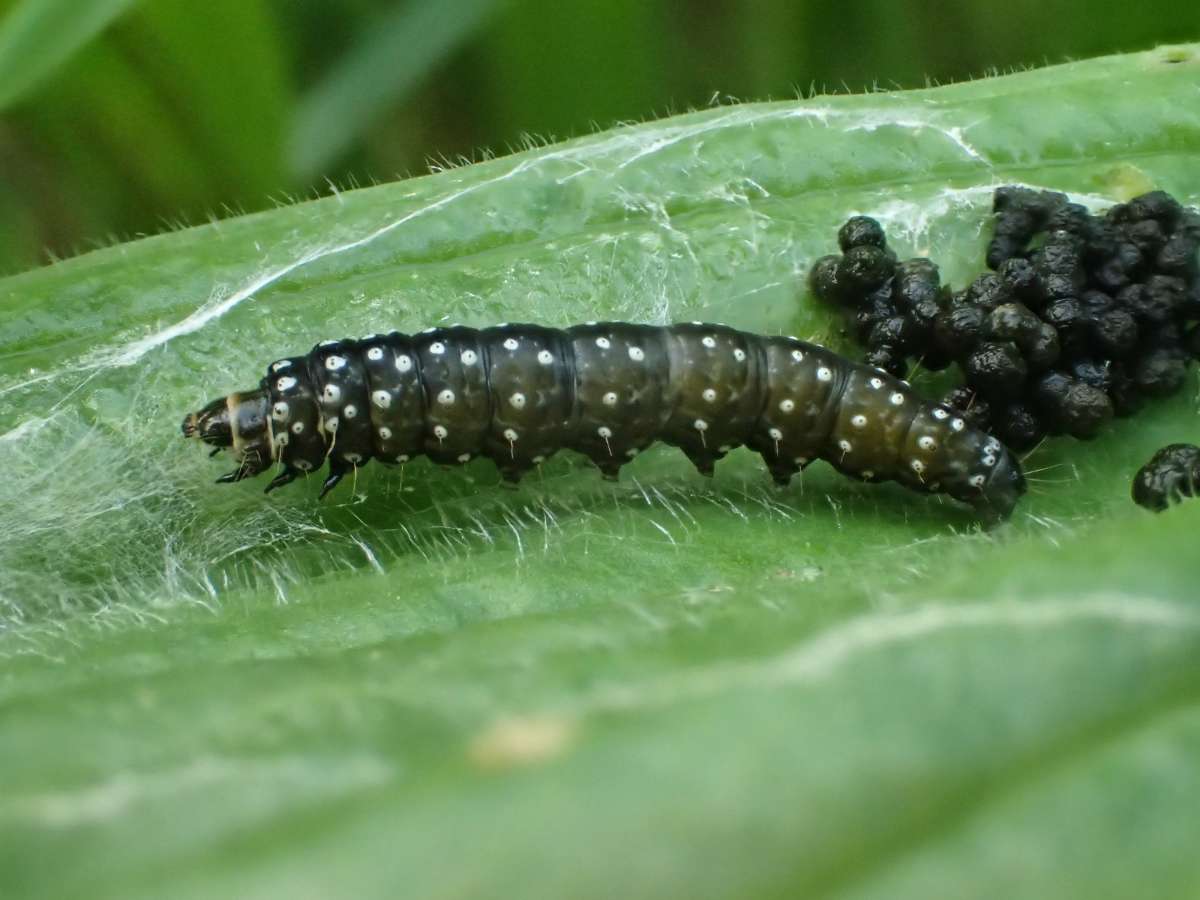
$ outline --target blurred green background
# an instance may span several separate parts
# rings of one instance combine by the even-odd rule
[[[112,242],[350,186],[392,179],[542,141],[721,101],[793,97],[798,91],[919,85],[1010,69],[1200,37],[1200,4],[1158,0],[1101,7],[1089,0],[1010,0],[1006,3],[784,0],[183,0],[0,0],[0,275]]]

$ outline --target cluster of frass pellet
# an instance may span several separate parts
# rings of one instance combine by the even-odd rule
[[[953,291],[941,284],[937,265],[925,257],[898,262],[878,222],[862,215],[849,219],[837,234],[842,254],[821,257],[810,271],[811,286],[818,296],[851,312],[858,339],[867,345],[866,362],[905,378],[914,364],[935,371],[957,363],[966,381],[943,399],[976,425],[993,433],[1016,451],[1030,448],[1047,435],[1069,434],[1084,439],[1095,437],[1112,417],[1133,415],[1148,397],[1171,395],[1183,385],[1188,363],[1200,355],[1200,281],[1197,254],[1200,244],[1200,216],[1161,190],[1147,193],[1095,216],[1062,194],[1006,185],[994,191],[994,232],[987,248],[987,267],[965,290]]]

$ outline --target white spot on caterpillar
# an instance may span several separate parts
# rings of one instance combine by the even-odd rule
[[[351,419],[355,418],[357,414],[357,407],[351,404],[343,408],[343,414],[347,419]]]
[[[435,436],[438,438],[439,442],[445,439],[448,435],[448,431],[444,426],[439,424],[434,427],[433,431]]]
[[[636,448],[631,448],[626,451],[626,456],[631,459],[635,457],[639,454],[639,450]]]
[[[595,341],[596,346],[602,349],[608,349],[611,345],[609,339],[605,337],[601,336],[596,338]]]
[[[725,444],[718,447],[718,452],[725,453],[729,452],[732,448],[732,445]]]
[[[695,429],[701,432],[706,431],[709,426],[705,420],[701,419],[697,419],[694,423]]]
[[[514,408],[523,409],[526,404],[526,396],[520,392],[516,392],[510,396],[509,401]]]
[[[449,389],[444,389],[437,395],[437,400],[440,405],[449,406],[455,402],[455,395],[453,391]]]
[[[715,401],[717,397],[717,392],[711,388],[707,388],[701,393],[704,400],[711,403]]]
[[[285,432],[281,432],[274,435],[274,443],[276,447],[284,447],[288,445],[289,441],[289,435]]]
[[[707,348],[711,349],[716,347],[716,340],[711,336],[706,336],[702,338],[702,344]]]
[[[861,477],[865,480],[869,480],[875,476],[874,470],[866,469],[860,473]]]
[[[378,361],[382,359],[384,354],[383,349],[379,347],[370,347],[367,352],[367,358],[372,361]]]
[[[608,406],[615,406],[618,401],[618,395],[614,392],[611,391],[604,394],[602,398],[603,403]]]
[[[372,400],[377,407],[384,408],[389,408],[391,401],[391,396],[387,391],[379,390],[372,393]]]
[[[779,403],[779,409],[784,413],[791,413],[795,408],[795,401],[789,398],[786,398]]]
[[[843,439],[838,442],[839,448],[845,453],[850,452],[852,448],[852,444],[847,440]]]
[[[796,349],[791,352],[791,356],[794,361],[798,363],[803,361],[804,355],[801,350]]]
[[[462,352],[460,356],[460,359],[463,365],[468,366],[474,365],[478,359],[476,352],[468,349]]]
[[[339,426],[339,419],[336,417],[331,417],[324,420],[324,430],[331,432],[336,432]]]
[[[433,355],[440,355],[444,354],[445,350],[444,344],[440,342],[435,342],[430,345],[429,350]]]
[[[904,402],[904,395],[900,392],[897,391],[892,393],[889,398],[891,403],[896,406],[901,406]]]
[[[912,470],[919,475],[925,471],[925,463],[918,459],[912,459],[909,464]]]
[[[456,458],[459,463],[464,463],[468,462],[471,458],[471,453],[463,453]]]
[[[312,464],[306,460],[300,459],[293,464],[302,471],[310,471],[312,468]]]
[[[343,357],[335,355],[331,355],[325,359],[325,367],[330,371],[336,371],[345,367],[346,363],[346,359]]]
[[[801,456],[794,457],[794,463],[802,468],[808,465],[809,460],[805,457]]]
[[[407,355],[399,355],[395,361],[395,368],[401,372],[409,372],[412,368],[412,359]]]
[[[631,360],[636,362],[640,362],[644,360],[645,354],[642,348],[635,346],[630,346],[628,349],[628,354]]]
[[[783,439],[783,434],[781,430],[773,427],[768,430],[768,436],[774,441],[778,442]]]
[[[597,434],[602,438],[606,440],[612,437],[612,433],[611,429],[606,426],[600,426],[597,430]]]
[[[541,455],[537,455],[532,458],[532,462],[536,464],[540,464],[545,461],[545,456]]]
[[[324,389],[322,394],[323,400],[329,403],[335,403],[341,398],[341,391],[338,386],[331,384],[327,384]]]
[[[289,411],[288,403],[280,401],[275,403],[272,408],[272,418],[278,421],[283,421],[287,418]]]
[[[296,386],[297,380],[291,376],[286,376],[277,380],[276,385],[277,390],[281,392],[285,392],[290,390]]]
[[[392,430],[386,426],[382,426],[378,428],[378,435],[382,440],[387,441],[392,437]]]
[[[935,418],[939,420],[944,420],[949,417],[949,413],[943,408],[939,407],[935,407],[932,413]]]
[[[740,348],[734,348],[733,354],[736,360],[740,362],[744,361],[746,358],[746,353]]]
[[[347,453],[342,456],[345,460],[353,465],[356,465],[362,462],[362,456],[357,453]]]
[[[954,431],[959,432],[963,430],[965,426],[965,422],[960,418],[956,418],[951,421],[951,427]]]
[[[503,430],[503,435],[508,442],[513,442],[517,441],[519,436],[517,431],[511,428]]]
[[[271,372],[277,372],[283,369],[291,367],[292,363],[292,360],[288,359],[277,361],[271,365]]]
[[[833,375],[832,371],[827,367],[819,367],[816,374],[819,381],[824,382],[828,382],[832,381]]]
[[[504,349],[511,351],[517,350],[519,346],[519,342],[515,338],[509,337],[504,340],[503,345]]]
[[[404,463],[410,461],[410,456],[407,454],[400,454],[397,458],[397,462]]]
[[[920,448],[927,451],[935,450],[937,445],[935,439],[932,437],[927,435],[919,437],[917,443]]]
[[[537,358],[539,363],[543,365],[549,365],[553,363],[554,359],[553,355],[550,351],[543,349],[538,354]]]
[[[292,433],[299,435],[303,432],[305,427],[304,422],[298,421],[292,424],[291,429]]]
[[[986,482],[985,476],[981,475],[970,476],[968,480],[968,484],[976,488],[982,488]]]
[[[981,462],[985,467],[992,467],[997,463],[997,457],[989,453],[982,457]]]
[[[852,417],[850,421],[853,426],[857,428],[862,428],[866,426],[868,421],[866,415],[859,414]]]
[[[871,389],[877,390],[883,387],[884,381],[877,377],[871,377],[868,382]]]

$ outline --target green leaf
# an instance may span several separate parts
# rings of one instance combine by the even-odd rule
[[[23,99],[62,64],[128,9],[135,0],[21,0],[0,23],[0,111]]]
[[[1009,181],[1065,190],[1096,206],[1155,185],[1200,202],[1199,44],[926,90],[710,109],[415,179],[136,242],[0,281],[0,611],[0,881],[7,896],[698,896],[1011,897],[1188,896],[1200,881],[1195,812],[1200,799],[1200,615],[1195,548],[1200,502],[1154,517],[1128,501],[1131,474],[1163,442],[1197,438],[1195,386],[1089,443],[1051,441],[1028,460],[1036,487],[1009,525],[985,534],[954,505],[813,470],[794,490],[769,490],[757,459],[739,451],[707,483],[667,448],[642,455],[614,487],[563,453],[517,492],[503,491],[486,461],[448,472],[417,463],[400,474],[368,470],[324,505],[309,483],[263,498],[255,484],[214,488],[215,465],[177,436],[180,416],[213,396],[256,382],[266,361],[324,338],[452,322],[714,319],[753,330],[831,339],[838,326],[802,289],[803,273],[851,212],[880,216],[900,254],[931,253],[958,285],[979,269],[991,187]]]
[[[490,114],[489,133],[516,137],[534,131],[562,138],[646,115],[647,105],[655,99],[687,96],[695,87],[679,78],[679,70],[694,72],[700,68],[690,57],[696,48],[686,44],[700,37],[674,18],[666,5],[640,0],[577,0],[570,4],[509,4],[489,33],[483,49],[486,72],[479,85],[484,115]]]
[[[125,45],[134,47],[142,79],[156,85],[172,107],[174,116],[205,156],[204,170],[220,174],[221,182],[216,195],[258,207],[285,179],[283,154],[287,112],[292,101],[279,19],[268,0],[208,0],[200,4],[187,0],[154,0],[128,21],[131,37]]]
[[[400,100],[482,26],[497,5],[496,0],[456,0],[450,3],[426,3],[413,1],[398,4],[393,11],[368,28],[357,44],[301,99],[296,110],[289,143],[289,160],[294,172],[311,178],[347,150],[393,104]]]

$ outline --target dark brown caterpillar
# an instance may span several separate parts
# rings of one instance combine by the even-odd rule
[[[1190,444],[1177,443],[1162,447],[1136,474],[1132,486],[1132,497],[1137,504],[1156,512],[1164,511],[1173,503],[1181,502],[1183,498],[1196,496],[1200,491],[1200,447]]]
[[[412,336],[396,333],[318,344],[308,355],[275,361],[257,389],[222,397],[184,419],[183,433],[234,454],[239,467],[217,480],[225,484],[258,474],[279,462],[283,469],[266,487],[268,492],[330,462],[321,497],[357,466],[374,459],[396,465],[423,453],[439,464],[461,464],[481,454],[493,460],[511,483],[561,448],[585,453],[607,477],[615,479],[622,465],[657,440],[681,448],[702,474],[712,475],[715,462],[743,443],[761,454],[776,482],[782,485],[814,459],[824,459],[841,472],[870,481],[894,480],[914,490],[947,494],[992,517],[1007,517],[1026,487],[1018,464],[998,440],[969,426],[949,408],[923,400],[905,382],[795,338],[752,335],[723,326],[694,323],[662,327],[617,323],[591,323],[562,330],[530,325],[434,329]]]

